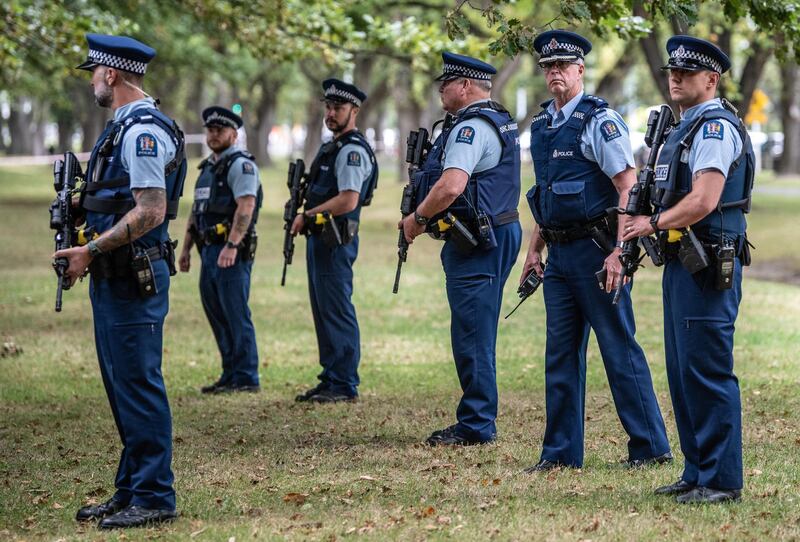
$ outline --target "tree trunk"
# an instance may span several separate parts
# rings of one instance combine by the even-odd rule
[[[624,99],[623,92],[623,83],[630,70],[636,62],[636,55],[627,49],[617,60],[614,66],[601,78],[596,87],[594,94],[608,101],[612,108],[617,109]]]
[[[407,165],[404,161],[406,148],[406,140],[410,132],[419,128],[422,124],[422,108],[415,100],[413,94],[413,78],[410,64],[401,64],[399,68],[393,95],[396,106],[398,118],[398,136],[396,181],[405,183],[407,175]]]
[[[16,155],[28,155],[32,153],[32,112],[25,112],[25,100],[20,97],[15,97],[10,104],[10,110],[8,119],[8,123],[11,140],[9,148],[9,154]]]
[[[492,95],[495,100],[502,102],[502,95],[507,85],[511,78],[519,69],[522,59],[522,55],[518,54],[514,59],[506,63],[498,69],[497,74],[492,79]]]
[[[282,85],[280,78],[271,78],[269,74],[271,69],[267,66],[258,80],[261,88],[260,98],[255,108],[256,112],[256,120],[250,148],[260,166],[269,167],[272,163],[271,157],[269,153],[269,137],[275,122],[275,116],[278,94]]]
[[[762,76],[768,60],[773,55],[773,48],[768,46],[761,45],[761,42],[754,40],[751,44],[751,53],[747,60],[742,72],[739,83],[740,99],[733,101],[733,105],[739,110],[739,114],[743,119],[746,115],[754,92]]]
[[[788,61],[780,67],[782,84],[780,104],[780,112],[784,136],[783,151],[776,169],[779,174],[791,174],[800,173],[800,104],[798,100],[798,93],[800,93],[800,70],[796,62]]]
[[[663,42],[658,27],[654,25],[652,32],[648,34],[643,38],[638,41],[645,57],[645,60],[653,80],[663,99],[675,110],[675,104],[671,101],[669,91],[668,82],[660,68],[664,65],[665,59],[665,53],[662,47]],[[641,2],[636,1],[633,7],[634,15],[646,18],[649,18],[649,14],[645,10]]]

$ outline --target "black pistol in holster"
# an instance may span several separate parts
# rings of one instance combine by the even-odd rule
[[[533,268],[517,289],[517,293],[520,299],[519,303],[514,308],[504,319],[508,319],[521,305],[521,304],[537,290],[543,281],[543,276],[539,276]],[[544,272],[545,267],[544,262],[541,266]]]
[[[455,245],[458,251],[465,255],[470,255],[479,244],[479,240],[465,224],[450,212],[446,212],[445,216],[434,222],[429,224],[430,234],[437,239],[443,239],[452,241]]]
[[[678,243],[677,256],[684,267],[691,275],[706,268],[710,264],[708,255],[702,243],[696,236],[690,227],[676,229],[671,229],[666,232],[666,244]]]
[[[336,221],[329,211],[323,211],[305,219],[310,229],[319,233],[323,241],[327,247],[333,249],[343,244],[342,234]]]
[[[416,174],[421,168],[431,147],[428,130],[423,127],[415,131],[411,131],[407,139],[407,144],[405,160],[408,164],[408,183],[404,185],[400,208],[403,219],[414,212],[418,204],[416,200],[416,187],[415,178]],[[398,239],[398,261],[393,289],[393,293],[397,295],[399,288],[399,283],[403,264],[407,259],[409,244],[406,240],[404,232],[401,226]]]
[[[620,213],[632,216],[652,216],[651,195],[655,182],[655,165],[659,151],[671,130],[673,125],[673,114],[671,108],[665,104],[660,106],[659,111],[651,111],[648,120],[645,141],[650,150],[646,163],[639,172],[636,184],[629,190],[627,205]],[[652,236],[647,236],[640,239],[632,239],[622,243],[620,258],[622,266],[622,272],[613,297],[612,303],[616,305],[619,301],[626,277],[630,279],[641,265],[645,255],[641,253],[639,241],[656,266],[663,265],[663,258],[658,249],[657,242]],[[605,268],[596,274],[601,287],[605,288]]]
[[[291,233],[291,228],[300,208],[304,205],[308,183],[305,171],[305,165],[303,159],[298,159],[289,164],[287,184],[290,195],[284,207],[284,228],[285,232],[284,236],[283,249],[284,262],[281,280],[281,286],[285,285],[287,266],[292,263],[295,245],[295,241],[294,237]]]
[[[56,192],[56,197],[49,207],[50,219],[50,229],[55,230],[54,238],[56,251],[67,249],[78,244],[84,244],[98,236],[92,228],[76,231],[74,211],[72,205],[72,199],[80,190],[79,183],[83,183],[85,179],[78,158],[71,152],[65,152],[63,160],[57,160],[54,164],[54,188]],[[69,266],[68,260],[62,257],[54,260],[53,267],[57,276],[57,287],[55,307],[55,312],[60,312],[62,308],[62,292],[69,289],[71,285],[64,281],[64,274]]]

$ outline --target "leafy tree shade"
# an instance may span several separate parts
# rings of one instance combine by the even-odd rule
[[[600,36],[613,32],[624,38],[640,38],[651,33],[658,21],[671,21],[677,26],[693,25],[698,22],[699,8],[710,5],[719,12],[731,23],[747,18],[763,33],[783,36],[777,54],[800,57],[800,10],[796,2],[791,0],[719,0],[711,1],[679,0],[654,0],[646,2],[632,2],[628,0],[561,0],[559,13],[550,19],[543,17],[538,1],[492,0],[488,7],[476,6],[468,0],[458,0],[455,7],[445,16],[449,36],[453,39],[462,39],[469,31],[475,14],[482,18],[484,26],[497,34],[487,47],[492,54],[504,54],[512,57],[521,52],[534,53],[533,42],[537,34],[551,27],[578,25],[589,28]],[[641,11],[632,8],[637,4]]]

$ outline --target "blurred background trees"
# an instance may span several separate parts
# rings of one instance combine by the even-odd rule
[[[587,58],[587,91],[603,96],[627,118],[633,130],[642,130],[648,107],[669,100],[661,67],[666,59],[664,45],[670,34],[687,33],[710,39],[730,53],[734,67],[723,79],[723,95],[736,105],[763,146],[764,165],[785,173],[800,172],[800,77],[796,60],[800,42],[800,15],[792,1],[727,0],[711,1],[565,0],[546,2],[531,0],[182,0],[116,2],[108,0],[6,0],[0,7],[0,155],[44,155],[69,149],[88,151],[110,114],[94,106],[87,75],[72,68],[86,57],[85,32],[128,34],[154,47],[158,53],[145,78],[145,91],[161,99],[161,108],[177,119],[190,138],[193,155],[203,153],[200,111],[211,104],[242,107],[248,147],[265,166],[277,155],[312,156],[323,137],[320,81],[331,76],[354,81],[370,95],[358,119],[379,153],[398,158],[408,130],[430,125],[442,114],[433,78],[440,68],[440,52],[448,49],[483,58],[499,68],[492,94],[515,114],[523,130],[547,95],[531,46],[537,33],[552,28],[568,28],[587,34],[595,48]]]

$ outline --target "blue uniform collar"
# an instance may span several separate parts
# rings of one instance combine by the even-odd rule
[[[694,106],[684,111],[681,115],[681,121],[690,121],[697,117],[709,109],[717,109],[723,107],[720,98],[714,98],[712,99]]]
[[[147,97],[131,102],[120,107],[114,111],[114,121],[117,122],[124,119],[134,111],[141,108],[156,108],[155,100],[148,97]]]
[[[554,128],[565,122],[572,114],[585,95],[583,89],[557,112],[555,105],[555,101],[552,101],[547,107],[546,111],[553,120],[550,126]]]
[[[492,100],[489,98],[485,98],[487,99],[480,99],[473,102],[462,108],[457,111],[456,116],[458,116],[468,109],[482,103],[487,103]]]

